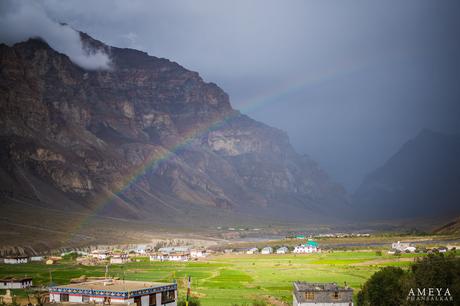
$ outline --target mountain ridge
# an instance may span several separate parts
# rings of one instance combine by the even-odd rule
[[[0,140],[1,144],[0,157],[0,193],[3,205],[12,200],[31,201],[44,207],[138,220],[154,220],[160,224],[179,224],[185,219],[198,224],[224,222],[227,217],[237,221],[242,215],[249,220],[264,218],[286,222],[305,222],[306,217],[315,221],[341,219],[330,211],[347,209],[348,201],[346,193],[341,186],[335,183],[308,157],[297,154],[290,144],[286,133],[251,119],[232,108],[228,95],[214,83],[206,83],[198,74],[166,59],[156,58],[138,50],[110,47],[82,33],[82,40],[86,48],[104,49],[110,56],[113,66],[110,70],[86,70],[72,63],[68,57],[53,50],[43,40],[33,39],[12,46],[0,45],[1,79]],[[220,220],[208,216],[219,216]]]
[[[445,218],[460,214],[460,210],[457,204],[460,199],[460,162],[458,158],[460,151],[460,134],[445,134],[427,129],[423,129],[415,138],[408,141],[380,167],[368,175],[353,196],[354,209],[361,212],[362,216],[385,219],[406,218],[441,217]]]

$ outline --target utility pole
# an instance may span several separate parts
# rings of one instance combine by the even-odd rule
[[[189,298],[191,291],[191,276],[189,276],[188,279],[188,285],[186,299],[186,306],[189,306]]]

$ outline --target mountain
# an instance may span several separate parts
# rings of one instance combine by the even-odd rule
[[[423,129],[414,139],[409,141],[393,156],[382,166],[366,177],[361,185],[353,196],[353,204],[361,217],[379,219],[449,218],[460,215],[460,167],[460,135],[450,135]]]
[[[109,53],[112,63],[111,70],[86,70],[76,65],[66,56],[57,52],[41,39],[32,39],[12,46],[0,45],[0,182],[1,210],[10,212],[4,221],[19,224],[12,216],[16,210],[22,209],[20,218],[46,211],[77,213],[130,220],[148,220],[156,224],[170,225],[187,223],[200,225],[230,222],[250,223],[254,220],[311,223],[335,219],[347,206],[347,196],[343,188],[330,180],[314,161],[295,152],[284,132],[255,121],[232,108],[227,94],[215,84],[204,82],[198,73],[190,71],[176,63],[135,50],[111,47],[82,33],[80,38],[90,53],[99,50]]]
[[[434,233],[437,234],[444,234],[449,235],[456,234],[460,234],[460,217],[434,230]]]

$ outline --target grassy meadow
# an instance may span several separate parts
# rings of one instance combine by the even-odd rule
[[[214,256],[205,260],[178,263],[170,262],[149,262],[147,258],[138,258],[139,261],[128,263],[124,265],[111,265],[109,271],[110,276],[124,278],[128,280],[171,282],[176,280],[179,286],[179,295],[184,296],[186,289],[185,277],[190,275],[192,279],[192,294],[200,298],[203,306],[220,306],[236,304],[249,303],[255,300],[266,300],[279,305],[292,304],[292,282],[297,280],[315,282],[336,282],[342,286],[345,282],[356,290],[376,271],[381,267],[391,265],[408,267],[416,256],[424,256],[419,254],[403,254],[399,257],[385,254],[380,255],[374,251],[337,251],[331,253],[309,254],[296,255],[292,254],[280,255],[226,255]],[[58,264],[50,266],[40,263],[31,263],[20,265],[0,265],[0,277],[11,276],[32,276],[36,285],[49,285],[51,275],[53,284],[68,284],[71,278],[76,278],[82,275],[91,276],[104,276],[106,266],[87,266],[77,265],[75,261],[63,260]],[[22,294],[16,290],[15,294]]]

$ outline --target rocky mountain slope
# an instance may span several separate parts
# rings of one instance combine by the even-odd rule
[[[347,206],[346,194],[340,186],[332,182],[310,157],[299,155],[293,150],[285,133],[255,121],[231,108],[228,95],[214,83],[205,83],[198,74],[166,59],[157,58],[136,50],[110,47],[82,33],[81,38],[88,50],[105,50],[112,59],[112,70],[87,71],[72,63],[68,57],[53,50],[44,41],[33,39],[12,46],[0,45],[0,203],[10,211],[32,205],[22,216],[29,214],[40,208],[135,220],[152,220],[160,224],[207,223],[219,224],[226,221],[248,223],[252,220],[276,220],[284,222],[320,222],[336,218]]]
[[[460,234],[460,217],[448,223],[443,225],[443,226],[436,228],[434,231],[435,234],[447,235]]]
[[[424,129],[417,137],[407,143],[380,168],[367,176],[353,197],[353,204],[361,217],[378,219],[433,218],[449,219],[460,214],[460,135],[448,135]]]

